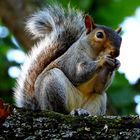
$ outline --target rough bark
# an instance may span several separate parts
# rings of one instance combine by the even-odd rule
[[[61,139],[59,140],[66,139],[72,140],[75,139],[83,140],[100,139],[105,139],[107,140],[112,139],[116,140],[121,139],[128,139],[132,140],[135,139],[140,139],[140,118],[137,116],[122,116],[124,117],[116,116],[102,116],[80,117],[73,117],[69,115],[65,115],[53,112],[43,111],[45,112],[37,112],[29,111],[22,109],[16,109],[16,107],[13,111],[12,115],[9,116],[1,126],[0,131],[0,139],[4,139],[8,140],[15,139],[20,139],[20,140],[24,139],[28,140],[35,139]]]
[[[33,39],[32,41],[29,36],[25,31],[25,24],[26,18],[38,8],[43,4],[43,1],[35,0],[0,0],[0,18],[3,24],[5,24],[10,30],[14,35],[20,44],[24,47],[30,49],[33,43]]]

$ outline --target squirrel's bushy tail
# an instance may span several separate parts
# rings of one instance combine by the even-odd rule
[[[21,75],[18,77],[16,86],[14,90],[14,94],[16,103],[19,107],[23,107],[23,106],[27,108],[37,109],[39,105],[36,98],[35,97],[35,83],[37,78],[48,65],[53,61],[65,53],[69,47],[81,37],[85,32],[85,30],[84,17],[82,12],[76,10],[69,7],[65,10],[59,5],[52,6],[48,6],[48,7],[37,12],[32,15],[27,22],[26,27],[26,28],[38,41],[27,56],[25,62],[21,67]]]
[[[40,38],[47,37],[50,39],[51,37],[53,41],[54,38],[64,39],[64,41],[69,41],[69,44],[71,44],[70,41],[75,42],[81,35],[85,30],[84,23],[84,18],[83,13],[74,9],[70,8],[70,6],[69,5],[67,9],[62,8],[60,5],[52,5],[54,6],[49,6],[46,8],[37,12],[31,16],[27,22],[26,29],[32,34],[34,38]],[[62,39],[61,41],[63,42]]]

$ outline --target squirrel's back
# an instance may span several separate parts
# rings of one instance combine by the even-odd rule
[[[16,88],[15,86],[14,93],[15,99],[17,106],[22,107],[26,105],[27,107],[29,102],[36,102],[36,100],[34,96],[34,86],[37,78],[47,65],[60,56],[77,40],[83,35],[85,31],[84,20],[84,16],[82,12],[76,10],[69,7],[65,10],[59,5],[60,6],[56,5],[54,6],[49,6],[46,8],[37,12],[32,15],[31,16],[27,22],[27,24],[26,28],[34,38],[40,40],[32,49],[28,56],[27,57],[24,64],[21,67],[21,73],[17,81]],[[34,103],[35,104],[31,107],[32,109],[37,108],[37,107],[36,103]]]

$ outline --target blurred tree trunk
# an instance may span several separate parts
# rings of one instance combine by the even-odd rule
[[[30,39],[28,34],[25,31],[25,24],[24,24],[29,14],[30,14],[38,8],[43,4],[43,2],[42,0],[38,1],[40,0],[0,0],[0,18],[3,24],[7,26],[14,35],[19,43],[25,48],[29,49],[32,45],[33,44],[33,40]]]

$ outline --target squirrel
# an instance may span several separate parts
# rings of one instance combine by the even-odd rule
[[[77,10],[69,7],[66,9],[59,5],[52,6],[48,6],[42,10],[40,10],[32,15],[28,20],[26,26],[27,31],[29,31],[34,38],[39,40],[38,41],[31,50],[27,56],[25,63],[21,67],[21,73],[17,80],[16,86],[14,90],[14,96],[17,107],[22,107],[33,110],[50,110],[66,114],[69,113],[72,115],[104,115],[106,111],[106,90],[110,85],[112,81],[115,71],[119,68],[120,64],[119,60],[115,58],[119,56],[121,42],[122,40],[119,34],[121,31],[121,27],[114,30],[108,27],[101,25],[95,24],[92,19],[91,16],[83,14],[83,12]]]

